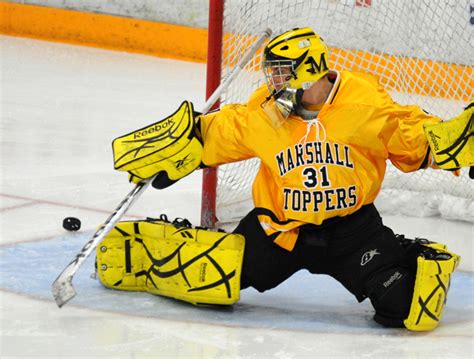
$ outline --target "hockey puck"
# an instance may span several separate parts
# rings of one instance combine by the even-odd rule
[[[81,227],[81,222],[78,218],[72,217],[66,217],[63,221],[63,228],[69,231],[78,231]]]

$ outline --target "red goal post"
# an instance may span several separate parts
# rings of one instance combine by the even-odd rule
[[[469,0],[449,1],[435,0],[424,2],[408,0],[388,1],[352,0],[210,0],[207,76],[207,96],[209,96],[247,48],[256,34],[269,27],[275,35],[294,27],[311,27],[323,37],[330,47],[330,66],[338,70],[347,69],[375,74],[397,102],[404,104],[417,104],[441,118],[448,119],[460,112],[463,106],[474,98],[474,67],[473,52],[474,26],[469,23]],[[440,215],[449,218],[474,222],[474,186],[464,169],[458,178],[445,171],[425,170],[404,175],[389,164],[377,205],[384,212],[399,212],[418,215]],[[211,227],[217,222],[234,222],[252,208],[251,185],[259,165],[258,160],[249,160],[212,169],[204,169],[202,200],[201,225]],[[260,58],[258,53],[221,98],[221,103],[244,103],[249,95],[264,80],[259,68]]]
[[[206,78],[206,99],[208,99],[219,85],[221,80],[221,69],[223,36],[224,0],[210,0],[208,35],[207,75]],[[203,170],[201,208],[201,225],[205,227],[214,227],[216,220],[216,201],[217,179],[217,168],[207,168]],[[210,109],[212,110],[221,106],[219,101]]]

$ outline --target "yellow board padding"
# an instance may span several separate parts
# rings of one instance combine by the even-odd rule
[[[116,16],[39,6],[0,2],[0,33],[6,35],[26,37],[95,47],[150,55],[196,62],[205,62],[207,55],[207,30],[177,25]]]
[[[241,235],[197,229],[189,227],[178,227],[167,222],[150,220],[120,222],[106,237],[97,248],[97,271],[100,282],[108,288],[132,291],[143,291],[196,304],[207,304],[230,305],[240,300],[240,280],[245,240]]]
[[[408,317],[404,321],[406,328],[415,331],[427,331],[435,329],[438,325],[441,319],[447,300],[447,294],[449,289],[451,276],[459,264],[460,260],[459,256],[447,250],[446,246],[436,243],[426,244],[437,252],[436,259],[425,258],[422,256],[417,257],[417,270],[413,297]]]
[[[132,52],[196,62],[207,62],[207,29],[203,29],[115,16],[29,5],[0,2],[0,34],[19,36]],[[371,52],[330,47],[330,68],[341,69],[342,58],[346,68],[350,67],[354,71],[369,71],[377,75],[384,86],[391,90],[441,98],[461,100],[467,102],[474,98],[474,68],[471,66],[414,58],[406,56],[398,56]],[[240,53],[241,49],[235,49],[236,46],[253,42],[256,36],[240,35],[236,38],[233,33],[225,33],[224,42],[229,45],[223,49],[223,54]],[[235,66],[236,59],[229,61],[225,66]],[[254,67],[259,70],[259,63]]]

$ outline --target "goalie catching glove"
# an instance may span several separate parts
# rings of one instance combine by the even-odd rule
[[[425,125],[425,133],[437,167],[448,170],[454,170],[463,167],[474,166],[474,102],[471,103],[461,114],[449,121],[439,123],[435,124]]]
[[[137,183],[157,175],[152,185],[157,188],[165,188],[194,171],[201,164],[202,150],[202,145],[197,135],[196,114],[190,101],[184,101],[176,112],[170,116],[160,121],[126,135],[117,138],[112,142],[115,169],[130,172],[130,181]]]

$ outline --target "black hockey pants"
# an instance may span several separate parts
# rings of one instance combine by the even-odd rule
[[[301,269],[305,269],[315,274],[326,274],[336,279],[358,299],[359,303],[369,296],[376,312],[374,319],[381,324],[392,327],[403,327],[403,321],[408,315],[412,297],[416,271],[416,255],[408,255],[391,229],[384,226],[374,205],[366,205],[350,216],[330,219],[319,225],[306,225],[300,228],[300,233],[294,250],[290,252],[280,247],[267,237],[257,219],[259,209],[255,209],[243,218],[234,232],[243,234],[246,239],[246,243],[240,288],[253,287],[261,292],[275,287]]]

